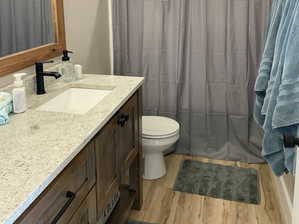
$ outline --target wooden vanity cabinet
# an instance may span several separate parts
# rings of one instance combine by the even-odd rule
[[[120,193],[120,198],[106,224],[126,224],[131,208],[140,209],[142,205],[142,175],[143,169],[141,139],[141,115],[142,113],[141,90],[138,90],[125,104],[74,159],[70,163],[16,222],[24,224],[96,224],[107,210],[112,199],[115,200],[116,193]]]
[[[108,205],[110,201],[113,197],[119,190],[119,169],[118,164],[117,149],[119,141],[119,136],[117,124],[117,117],[114,117],[100,132],[95,138],[96,165],[97,181],[96,190],[97,188],[97,200],[98,204],[97,211],[97,218],[98,220],[103,216]]]
[[[122,181],[123,184],[127,184],[125,179],[126,175],[125,173],[128,169],[137,155],[139,150],[138,127],[139,118],[138,113],[138,99],[137,95],[134,95],[121,109],[119,113],[118,119],[119,123],[119,131],[120,139],[119,148],[120,166]],[[123,118],[126,122],[122,123],[120,122]]]
[[[96,201],[97,203],[96,196],[96,189],[94,186],[93,188],[79,208],[71,219],[72,220],[68,223],[71,224],[91,224],[96,223],[97,218],[96,213],[97,215],[97,209]]]
[[[136,197],[135,202],[133,206],[134,209],[141,209],[142,205],[143,196],[142,187],[143,164],[142,147],[142,91],[140,90],[133,95],[129,101],[121,108],[119,114],[119,118],[125,118],[126,121],[124,125],[119,125],[120,140],[119,149],[118,148],[119,154],[120,174],[121,184],[127,186],[131,190],[136,193]]]
[[[96,182],[95,167],[94,142],[90,142],[75,158],[38,198],[22,216],[18,219],[16,223],[27,224],[49,224],[47,223],[58,224],[68,223],[73,215],[77,210],[88,194]]]
[[[126,223],[130,210],[133,206],[137,209],[141,209],[142,199],[141,173],[142,161],[140,159],[142,156],[140,139],[141,121],[141,106],[139,109],[139,99],[141,96],[139,92],[130,97],[130,99],[106,125],[95,138],[96,159],[97,169],[97,190],[98,210],[98,219],[102,216],[105,211],[104,210],[117,192],[120,191],[120,199],[111,216],[108,221],[108,223],[118,223],[116,224]]]

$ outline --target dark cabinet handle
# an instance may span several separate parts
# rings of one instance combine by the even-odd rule
[[[126,122],[129,120],[129,115],[122,115]]]
[[[121,118],[118,119],[117,124],[121,126],[121,127],[125,127],[124,126],[126,122],[125,119],[121,117]]]
[[[125,123],[129,120],[129,115],[123,115],[125,114],[121,115],[118,121],[117,120],[117,124],[121,126],[122,127],[124,127]]]
[[[56,224],[63,215],[74,199],[75,199],[76,195],[76,194],[70,191],[67,191],[66,196],[67,199],[68,197],[68,200],[62,208],[57,215],[53,220],[51,223],[52,224]]]

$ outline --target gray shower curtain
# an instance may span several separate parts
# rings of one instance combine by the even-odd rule
[[[52,8],[52,0],[0,0],[0,57],[8,55],[43,45],[55,42],[55,29],[53,21]]]
[[[146,80],[144,87],[144,114],[168,116],[178,120],[181,125],[181,137],[176,149],[177,153],[201,156],[217,159],[251,162],[264,162],[260,155],[261,131],[256,126],[252,118],[254,96],[253,87],[258,69],[271,8],[271,0],[114,0],[114,42],[115,74],[144,76]]]

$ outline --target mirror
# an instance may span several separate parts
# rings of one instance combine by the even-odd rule
[[[11,73],[34,64],[37,61],[46,60],[61,55],[63,49],[65,49],[65,35],[63,5],[63,0],[0,0],[0,76]]]
[[[38,0],[40,1],[32,0],[1,0],[0,3],[0,57],[9,55],[40,46],[55,42],[55,31],[52,4],[52,0]]]

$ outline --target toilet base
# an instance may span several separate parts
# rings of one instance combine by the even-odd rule
[[[161,152],[156,152],[154,153],[148,153],[144,154],[144,161],[145,169],[143,178],[147,180],[153,180],[158,179],[166,175],[166,167],[163,153]]]

